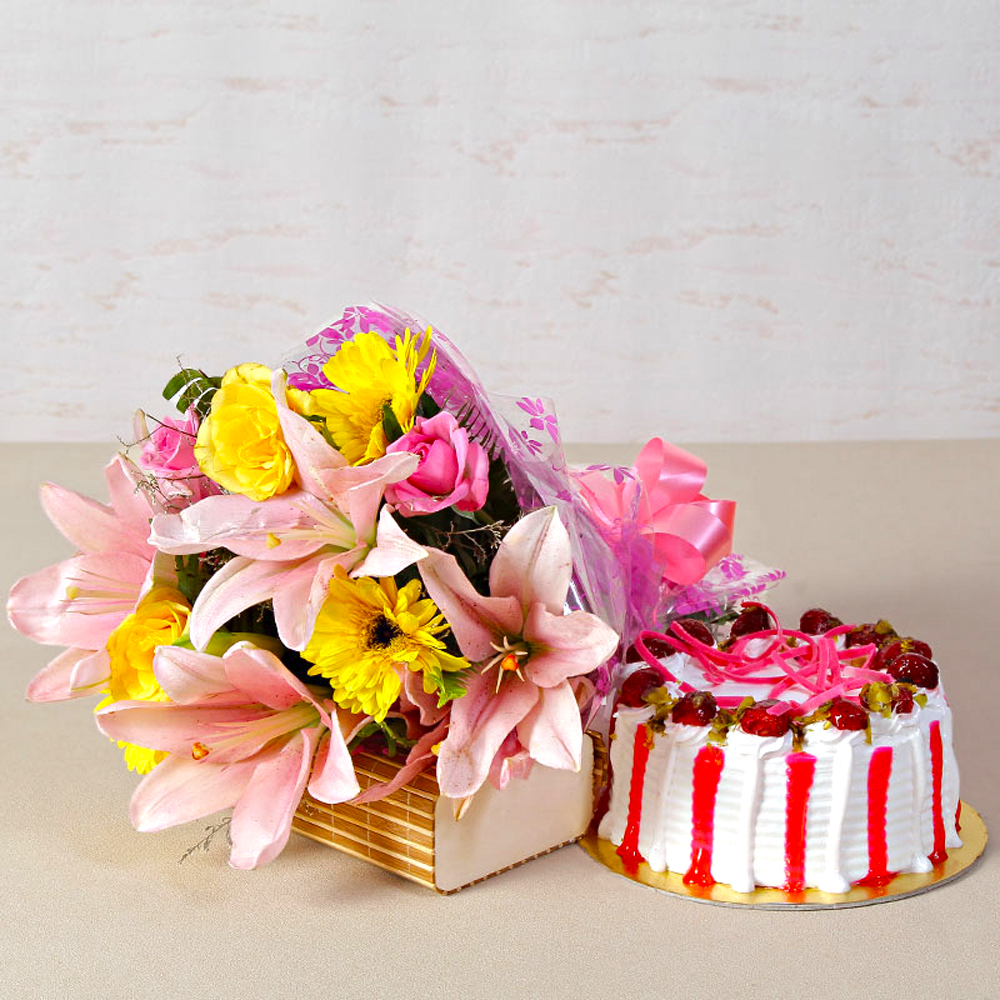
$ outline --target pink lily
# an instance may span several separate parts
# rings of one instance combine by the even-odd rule
[[[525,515],[505,536],[490,568],[490,596],[479,595],[453,557],[433,548],[418,567],[427,590],[445,616],[465,657],[479,665],[463,696],[452,703],[449,732],[439,750],[437,776],[443,795],[458,799],[472,795],[487,778],[496,756],[513,732],[519,742],[507,744],[515,755],[523,748],[532,761],[554,768],[579,770],[583,735],[580,710],[570,678],[589,673],[605,662],[618,646],[618,635],[595,615],[582,611],[563,613],[572,571],[570,539],[554,506]],[[504,783],[511,773],[523,773],[524,759],[514,760],[504,773],[500,762],[495,780]]]
[[[229,833],[233,842],[230,865],[244,870],[271,862],[288,842],[293,816],[305,788],[316,799],[334,804],[357,796],[359,789],[341,723],[306,685],[293,676],[272,653],[240,641],[220,657],[172,646],[159,647],[154,662],[154,673],[172,702],[117,702],[96,713],[98,727],[109,737],[169,752],[169,756],[144,778],[134,792],[129,810],[134,827],[143,832],[161,830],[234,806]],[[346,729],[355,728],[353,716],[342,720]]]
[[[386,486],[405,480],[417,468],[418,456],[407,453],[390,454],[366,465],[353,467],[306,419],[288,408],[285,396],[285,372],[277,370],[272,385],[283,434],[296,464],[297,487],[261,503],[237,494],[209,497],[176,514],[163,514],[153,519],[150,542],[164,552],[187,555],[223,546],[237,555],[211,578],[195,602],[189,624],[191,640],[197,649],[205,649],[213,633],[236,614],[255,604],[272,599],[279,637],[288,648],[300,650],[306,647],[336,567],[341,565],[353,575],[391,576],[425,556],[426,551],[403,533],[385,507],[375,520]]]
[[[52,523],[79,550],[76,556],[23,578],[11,589],[6,612],[14,628],[42,644],[69,646],[36,675],[28,687],[27,698],[38,702],[61,700],[97,693],[109,678],[110,668],[106,645],[110,633],[133,611],[141,596],[152,586],[154,572],[159,582],[173,582],[173,560],[160,558],[147,540],[150,519],[157,509],[140,484],[145,477],[125,456],[117,455],[105,469],[111,502],[109,506],[48,482],[41,487],[41,503]]]

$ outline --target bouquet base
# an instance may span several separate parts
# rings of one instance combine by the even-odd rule
[[[535,766],[527,780],[512,780],[501,793],[487,783],[476,794],[460,820],[454,818],[453,801],[442,796],[433,772],[425,772],[382,800],[364,804],[325,804],[304,795],[293,820],[292,830],[442,893],[451,893],[575,841],[585,833],[593,816],[595,786],[600,787],[604,754],[589,734],[585,736],[580,771],[576,773]],[[361,752],[353,758],[361,789],[393,778],[400,766],[392,760]]]

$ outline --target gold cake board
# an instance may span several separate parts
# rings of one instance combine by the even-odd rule
[[[810,910],[855,907],[918,895],[949,883],[967,873],[981,858],[987,842],[987,828],[979,813],[963,801],[961,813],[961,829],[962,847],[949,850],[947,859],[928,873],[900,873],[883,887],[855,886],[845,894],[830,894],[814,888],[793,892],[761,886],[749,893],[738,892],[728,885],[720,883],[707,887],[684,885],[682,874],[653,871],[643,862],[636,872],[627,871],[613,844],[598,837],[593,826],[578,843],[588,854],[613,872],[638,883],[687,899],[726,906],[739,906],[773,910]]]

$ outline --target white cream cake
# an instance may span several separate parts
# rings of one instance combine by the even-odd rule
[[[645,633],[637,646],[647,664],[627,680],[615,714],[610,756],[612,779],[608,808],[599,825],[599,836],[614,843],[627,867],[645,861],[652,870],[681,873],[688,884],[726,883],[741,893],[765,885],[794,892],[809,888],[844,894],[853,884],[885,885],[899,872],[928,872],[962,842],[958,836],[959,776],[952,744],[952,718],[929,647],[915,640],[898,638],[889,626],[833,626],[816,635],[773,627],[741,632],[738,618],[726,648],[717,649],[705,629],[677,622],[668,635]],[[750,624],[764,624],[755,605]]]

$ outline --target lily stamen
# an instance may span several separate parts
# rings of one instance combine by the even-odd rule
[[[503,636],[501,646],[491,640],[489,644],[497,653],[485,663],[480,672],[485,673],[498,664],[500,668],[498,672],[497,681],[495,692],[499,692],[501,682],[505,672],[514,672],[523,682],[525,678],[518,660],[529,656],[529,652],[520,640],[515,646],[511,644],[509,637]]]

